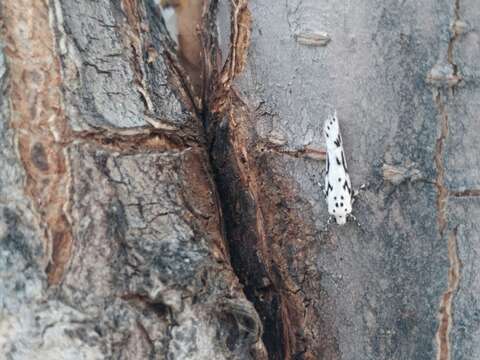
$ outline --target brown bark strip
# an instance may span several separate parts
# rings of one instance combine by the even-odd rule
[[[231,42],[231,49],[220,76],[220,82],[222,83],[226,90],[229,90],[236,75],[242,72],[247,62],[248,48],[250,44],[251,22],[251,15],[247,6],[249,2],[246,0],[233,0],[232,5]]]
[[[265,143],[261,143],[258,145],[256,150],[260,152],[266,151],[268,152],[272,152],[289,156],[297,158],[310,158],[316,160],[326,160],[326,150],[319,148],[313,148],[306,146],[302,148],[298,149],[289,149],[282,146],[267,142]]]
[[[452,312],[454,296],[459,286],[461,264],[458,256],[457,241],[457,228],[455,228],[453,232],[449,235],[448,242],[448,255],[450,263],[450,267],[448,273],[448,285],[447,289],[442,296],[439,311],[439,326],[436,335],[436,340],[438,348],[437,356],[437,360],[447,360],[451,359],[450,342],[449,336],[453,321],[453,316]]]
[[[169,151],[174,150],[181,151],[190,148],[199,148],[199,141],[194,139],[194,135],[180,130],[174,131],[166,131],[148,128],[141,128],[139,129],[132,129],[115,131],[115,132],[102,129],[93,132],[89,131],[72,132],[72,135],[65,140],[64,145],[77,142],[94,143],[100,146],[116,150],[123,153],[133,151]]]
[[[448,190],[445,186],[445,169],[443,161],[444,153],[444,144],[447,137],[449,129],[448,126],[448,116],[442,96],[441,92],[437,91],[435,98],[435,100],[440,116],[440,134],[436,141],[435,154],[435,158],[434,158],[437,174],[435,182],[437,189],[437,222],[439,229],[441,238],[447,225],[446,211],[446,207],[448,199]]]
[[[246,65],[248,54],[248,48],[250,44],[251,22],[251,14],[248,8],[248,0],[232,0],[231,29],[230,50],[227,58],[219,77],[215,92],[215,97],[210,106],[211,113],[224,112],[229,96],[228,95],[234,80],[235,76],[241,73]]]
[[[1,8],[4,23],[3,32],[6,44],[5,51],[9,69],[10,95],[12,111],[11,126],[15,128],[20,157],[26,172],[25,191],[32,200],[44,227],[45,245],[49,256],[47,269],[49,284],[59,284],[72,248],[72,233],[68,214],[69,200],[69,162],[64,149],[59,142],[66,137],[69,131],[62,108],[60,63],[55,50],[55,39],[49,24],[50,10],[46,1],[37,1],[19,0],[2,2]]]
[[[440,134],[436,141],[436,149],[434,161],[436,166],[437,176],[435,182],[437,189],[437,223],[439,231],[440,239],[444,238],[445,230],[447,226],[447,205],[449,193],[445,185],[445,167],[443,162],[445,141],[448,135],[448,114],[440,90],[436,90],[435,101],[439,112],[440,120]],[[436,335],[437,349],[437,360],[450,360],[450,352],[449,333],[452,321],[452,313],[451,315],[453,291],[458,285],[458,276],[454,279],[455,271],[452,274],[452,265],[449,271],[449,277],[447,290],[442,296],[440,303],[439,314],[439,323]],[[452,235],[450,235],[448,241],[448,252],[451,265],[455,264],[455,259],[452,259],[451,243]]]
[[[459,285],[460,275],[460,261],[458,257],[457,246],[457,228],[448,236],[448,255],[450,262],[450,267],[448,273],[448,282],[447,289],[442,296],[439,311],[439,323],[436,335],[437,349],[437,360],[447,360],[451,359],[450,343],[449,333],[453,322],[453,316],[452,312],[453,304],[453,297]],[[436,142],[435,162],[437,173],[436,181],[437,191],[437,222],[439,229],[440,237],[443,239],[447,225],[447,204],[449,196],[471,196],[471,194],[475,194],[475,190],[468,190],[464,192],[449,192],[445,185],[444,147],[449,131],[449,120],[442,89],[437,89],[433,91],[435,101],[440,117],[440,134]],[[460,20],[460,0],[454,0],[454,14],[452,24],[452,35],[450,38],[447,51],[447,60],[453,69],[453,77],[458,80],[449,85],[451,89],[451,93],[454,94],[455,87],[461,81],[458,66],[454,61],[454,47],[457,40],[460,35],[455,29],[457,24]]]
[[[450,196],[455,197],[473,197],[480,196],[480,189],[466,189],[468,190],[458,191],[450,191]]]

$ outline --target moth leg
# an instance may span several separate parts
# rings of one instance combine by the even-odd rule
[[[332,224],[334,217],[335,216],[330,215],[327,220],[327,222],[323,230],[323,232],[327,232],[330,224]]]
[[[326,190],[324,184],[320,181],[318,181],[317,177],[315,175],[311,175],[310,178],[312,181],[314,183],[318,185],[324,196],[326,196]],[[322,173],[320,174],[321,178],[324,178],[324,174]]]
[[[370,185],[369,183],[365,184],[365,183],[361,185],[360,186],[358,189],[354,189],[353,191],[352,198],[352,206],[355,201],[361,194],[362,193],[367,190],[367,189]]]
[[[324,185],[325,184],[320,183],[322,182],[317,182],[317,183],[321,190],[324,195],[326,196],[326,189]]]
[[[360,222],[353,214],[349,214],[348,217],[351,218],[360,229],[363,232],[365,232],[364,228]]]

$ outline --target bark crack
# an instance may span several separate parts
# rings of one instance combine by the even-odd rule
[[[447,207],[449,192],[445,184],[445,176],[444,153],[445,142],[448,136],[448,115],[441,89],[434,90],[435,97],[435,101],[440,117],[440,134],[436,141],[434,161],[437,173],[435,184],[437,188],[437,199],[436,203],[437,211],[437,223],[440,239],[444,239],[446,229],[448,224],[447,213]],[[456,244],[456,236],[450,235],[448,239],[448,256],[451,264],[449,270],[447,290],[442,294],[439,309],[439,322],[435,338],[437,343],[437,360],[450,360],[450,341],[449,334],[452,323],[452,312],[453,294],[458,285],[459,278],[455,265],[458,260],[456,253],[453,249],[452,242]]]
[[[480,196],[480,189],[465,189],[467,190],[459,191],[450,191],[450,196],[455,197],[475,197]]]
[[[459,286],[460,278],[461,263],[458,254],[458,245],[457,232],[458,226],[449,234],[448,241],[448,256],[450,264],[448,275],[448,283],[447,290],[443,293],[440,304],[439,313],[439,326],[436,335],[436,340],[438,349],[437,354],[437,360],[447,360],[451,359],[451,354],[450,333],[453,323],[453,302],[454,296]]]
[[[446,139],[448,135],[449,128],[448,127],[448,115],[445,104],[440,91],[436,92],[435,100],[440,116],[440,134],[436,141],[435,152],[435,158],[434,158],[437,174],[435,183],[437,188],[437,222],[439,229],[440,236],[443,237],[445,229],[447,224],[446,209],[448,198],[448,190],[445,185],[444,148]]]
[[[447,246],[448,250],[449,268],[448,273],[447,290],[441,295],[439,310],[439,322],[435,338],[437,345],[437,360],[451,360],[450,332],[453,322],[453,314],[452,314],[454,294],[458,288],[460,279],[460,262],[457,249],[457,227],[448,236]],[[447,205],[449,196],[463,196],[458,192],[452,192],[448,190],[445,184],[445,168],[444,159],[445,143],[448,137],[449,131],[449,118],[446,104],[448,95],[443,93],[447,90],[439,88],[433,90],[434,99],[437,107],[440,118],[439,130],[440,134],[436,141],[434,161],[437,173],[435,182],[437,189],[437,223],[439,231],[440,239],[444,239],[448,224],[447,213]],[[454,0],[454,16],[451,28],[452,35],[450,38],[447,51],[447,61],[453,69],[453,73],[451,77],[454,81],[449,81],[448,84],[453,96],[455,88],[461,80],[459,73],[458,65],[454,61],[454,46],[460,34],[456,29],[456,25],[460,20],[460,0]]]
[[[326,159],[326,150],[322,148],[316,148],[308,146],[304,146],[298,149],[291,149],[282,145],[276,144],[269,142],[259,142],[256,148],[256,151],[261,152],[271,152],[281,154],[292,157],[297,158],[310,158],[316,160],[322,160],[322,161]]]
[[[441,88],[446,88],[450,89],[452,94],[454,93],[456,88],[463,79],[461,75],[460,70],[454,59],[454,51],[455,45],[460,36],[465,32],[468,26],[460,19],[460,0],[453,0],[453,19],[449,29],[451,34],[448,43],[445,60],[433,66],[427,76],[427,82],[436,87]]]
[[[146,128],[135,129],[119,130],[113,131],[102,129],[95,131],[82,131],[72,132],[70,136],[62,143],[66,145],[70,143],[94,143],[101,146],[110,148],[121,152],[137,150],[150,151],[154,150],[159,151],[169,151],[173,150],[180,151],[186,150],[192,148],[198,148],[199,144],[194,139],[193,134],[184,133],[182,130],[172,131],[166,131],[158,129]]]
[[[454,17],[451,28],[452,35],[449,42],[447,53],[447,59],[448,63],[452,65],[453,71],[453,76],[459,80],[452,84],[452,90],[461,80],[459,73],[458,65],[454,62],[454,48],[455,44],[459,37],[461,33],[457,29],[456,25],[460,20],[460,0],[454,0]]]

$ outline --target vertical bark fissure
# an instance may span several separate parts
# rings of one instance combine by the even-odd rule
[[[440,134],[436,141],[435,163],[437,174],[435,183],[437,188],[437,224],[439,231],[439,239],[444,239],[448,223],[447,214],[447,206],[449,194],[448,190],[445,184],[445,175],[444,154],[445,142],[448,136],[448,115],[445,103],[441,89],[436,89],[435,101],[440,117]],[[457,253],[450,251],[451,235],[448,241],[448,254],[450,265],[446,292],[442,294],[439,307],[438,326],[435,339],[437,344],[437,360],[450,360],[450,343],[449,334],[452,322],[452,309],[453,295],[457,285],[452,284],[452,281],[458,281],[458,277],[450,276],[455,273],[451,267],[456,263],[451,257]]]
[[[233,85],[236,76],[241,73],[246,65],[250,40],[251,18],[247,0],[232,0],[231,5],[231,32],[228,56],[218,73],[217,53],[212,53],[212,47],[204,51],[211,56],[206,62],[206,68],[211,69],[210,80],[206,85],[212,90],[203,110],[203,120],[209,148],[210,159],[220,203],[225,231],[225,238],[230,250],[230,259],[234,271],[243,285],[247,298],[253,303],[259,314],[263,324],[263,339],[270,359],[290,359],[294,357],[308,358],[304,337],[304,322],[306,310],[301,291],[292,279],[281,247],[283,239],[287,235],[273,232],[278,231],[278,217],[274,214],[279,210],[277,200],[264,192],[279,191],[282,198],[287,196],[288,190],[283,188],[281,184],[264,185],[265,165],[261,152],[257,152],[255,144],[257,140],[254,127],[255,116],[236,92]],[[287,228],[295,234],[301,232],[300,218],[286,211],[284,223],[288,223]],[[218,45],[215,40],[206,42],[218,50]],[[296,235],[304,239],[304,234]]]
[[[437,345],[437,360],[451,360],[451,352],[450,333],[453,322],[453,302],[455,293],[459,287],[460,277],[460,262],[457,247],[457,226],[448,235],[447,244],[449,264],[447,284],[447,288],[442,295],[440,300],[438,320],[438,326],[435,338]],[[436,179],[437,195],[437,222],[440,239],[445,239],[447,227],[448,229],[447,206],[449,196],[456,195],[448,191],[445,181],[445,173],[446,171],[444,162],[445,150],[445,144],[447,140],[449,132],[449,117],[446,104],[448,98],[447,89],[435,89],[434,92],[435,103],[440,117],[440,134],[436,141],[435,164],[437,175]],[[454,62],[454,47],[459,35],[456,29],[456,25],[460,20],[460,0],[454,0],[454,12],[451,30],[452,33],[449,42],[447,52],[447,61],[453,67],[453,78],[460,80],[458,65]],[[449,89],[453,95],[458,81],[451,83]]]
[[[448,191],[445,185],[444,147],[446,139],[448,135],[448,115],[442,94],[440,90],[437,90],[435,97],[435,103],[436,103],[440,118],[440,134],[436,141],[435,152],[435,165],[437,173],[436,179],[437,195],[437,225],[438,223],[440,237],[443,237],[447,225],[446,208],[448,197]]]
[[[454,18],[452,22],[451,30],[452,34],[449,43],[447,53],[447,59],[448,63],[452,65],[453,69],[453,73],[454,77],[458,77],[459,74],[458,67],[454,60],[454,47],[457,40],[460,34],[457,31],[457,24],[460,20],[460,0],[454,0]]]
[[[450,360],[451,358],[450,332],[453,324],[453,302],[454,296],[459,286],[461,265],[458,253],[458,248],[457,227],[448,235],[448,255],[450,266],[448,272],[448,281],[447,290],[442,294],[439,311],[439,326],[436,335],[437,347],[437,360]]]
[[[216,17],[218,2],[214,0],[204,0],[201,17],[196,13],[192,16],[192,12],[184,7],[193,5],[187,1],[168,1],[175,9],[177,25],[198,21],[196,37],[182,31],[192,31],[192,26],[178,28],[179,46],[177,50],[178,55],[168,55],[172,66],[182,77],[181,84],[197,104],[196,114],[203,127],[208,157],[207,168],[211,171],[214,182],[213,186],[222,225],[222,234],[225,245],[231,250],[240,244],[233,241],[227,229],[229,223],[243,222],[238,216],[232,216],[228,210],[230,205],[221,190],[225,186],[232,186],[232,181],[219,175],[219,168],[216,159],[219,155],[214,145],[219,139],[235,148],[234,153],[235,157],[228,166],[236,167],[236,172],[231,174],[242,176],[241,184],[246,186],[246,190],[252,198],[254,204],[258,204],[257,190],[249,187],[256,182],[251,179],[255,174],[244,167],[245,163],[237,156],[247,155],[240,149],[248,139],[235,133],[226,133],[219,131],[219,124],[224,117],[228,117],[228,122],[243,121],[234,117],[243,116],[247,113],[245,105],[235,94],[232,89],[232,84],[236,75],[240,73],[245,65],[249,42],[250,16],[246,0],[236,0],[232,1],[230,52],[223,66],[220,70]],[[243,230],[255,236],[264,236],[260,208],[256,207],[252,219],[254,223],[249,223]],[[191,39],[195,38],[200,44],[200,57],[195,65],[187,61],[198,47],[199,43],[181,41],[182,36]],[[227,251],[232,268],[241,282],[245,279],[236,264],[235,254]],[[267,355],[262,344],[253,350],[254,359],[266,359]],[[243,281],[243,286],[248,299],[255,305],[247,284]],[[256,253],[257,250],[253,244],[243,244],[252,248],[248,249]],[[260,260],[256,265],[260,272],[263,265]],[[240,142],[230,143],[241,137]],[[268,329],[263,321],[263,329]],[[281,330],[276,336],[281,338]],[[276,345],[281,349],[281,342]],[[258,244],[266,244],[264,240]]]

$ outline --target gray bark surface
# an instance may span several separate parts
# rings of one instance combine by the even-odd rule
[[[472,360],[480,358],[480,282],[478,254],[480,247],[480,151],[479,146],[480,4],[473,0],[340,2],[305,0],[279,1],[161,1],[162,5],[173,7],[178,20],[178,47],[167,30],[157,1],[83,1],[55,0],[40,2],[22,0],[1,2],[0,107],[0,359],[402,359]],[[324,165],[323,120],[336,109],[353,187],[368,184],[354,204],[353,212],[361,225],[327,226],[328,211],[320,187]]]

